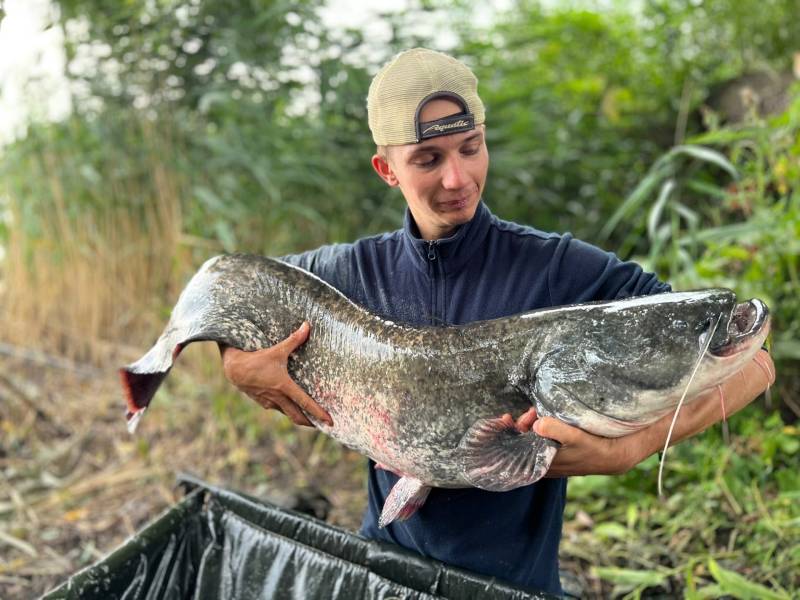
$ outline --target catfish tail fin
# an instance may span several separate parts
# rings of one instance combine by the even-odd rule
[[[239,272],[238,262],[243,258],[219,256],[208,260],[192,278],[180,295],[166,328],[152,348],[136,362],[119,370],[128,408],[126,415],[129,431],[133,430],[162,382],[166,377],[179,353],[188,344],[194,341],[214,341],[248,351],[270,346],[263,332],[252,320],[252,314],[236,310],[235,303],[238,296],[230,292],[230,287],[253,285],[247,273]]]
[[[154,346],[138,361],[119,370],[122,385],[127,405],[126,419],[129,431],[133,433],[144,411],[148,406],[154,395],[169,372],[175,359],[181,351],[185,344],[172,344],[168,336],[162,336]]]

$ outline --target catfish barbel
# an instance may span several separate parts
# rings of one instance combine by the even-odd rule
[[[121,370],[128,406],[129,427],[132,431],[182,348],[192,341],[211,340],[248,351],[271,347],[285,338],[305,320],[312,324],[311,335],[289,363],[289,374],[332,416],[333,427],[308,416],[318,429],[402,476],[389,494],[379,524],[409,517],[425,500],[431,487],[474,487],[501,492],[534,483],[547,472],[559,445],[530,431],[522,433],[501,416],[507,413],[520,415],[534,406],[539,416],[552,416],[596,435],[616,437],[644,428],[675,408],[685,391],[688,399],[716,385],[742,368],[760,348],[769,331],[768,309],[759,299],[737,304],[733,291],[721,289],[673,293],[544,309],[466,325],[415,327],[386,320],[351,302],[332,286],[306,271],[274,259],[247,255],[226,255],[209,259],[184,288],[161,337],[145,356]]]

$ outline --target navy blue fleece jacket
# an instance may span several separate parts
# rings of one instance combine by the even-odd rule
[[[458,324],[500,317],[539,308],[597,300],[606,300],[668,291],[669,287],[634,263],[621,261],[615,256],[568,235],[549,234],[498,219],[481,202],[474,218],[451,237],[431,242],[420,239],[418,229],[407,210],[403,229],[345,244],[327,246],[283,259],[310,271],[343,292],[348,298],[391,320],[415,324]],[[384,500],[398,478],[391,473],[369,465],[368,504],[360,532],[367,537],[393,542],[426,556],[535,590],[559,594],[558,557],[567,479],[546,479],[502,494],[475,489],[433,489],[423,507],[406,522],[394,522],[382,530],[376,525]]]

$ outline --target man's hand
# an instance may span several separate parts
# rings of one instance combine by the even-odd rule
[[[305,321],[301,327],[284,340],[272,347],[252,352],[246,352],[230,347],[221,348],[225,377],[241,391],[267,409],[274,409],[283,413],[298,425],[313,426],[301,409],[320,421],[332,426],[333,422],[329,414],[317,403],[289,376],[287,366],[289,356],[308,339],[311,326]]]
[[[562,444],[546,476],[553,477],[594,474],[618,474],[626,472],[654,453],[663,449],[673,417],[672,412],[639,432],[618,438],[605,438],[593,435],[550,417],[543,417],[532,421],[528,412],[517,421],[517,427],[523,430],[532,429],[539,435],[553,439]],[[775,368],[769,353],[760,350],[752,361],[740,371],[722,383],[719,389],[714,389],[694,399],[689,406],[684,405],[679,415],[670,441],[670,445],[703,431],[713,424],[739,411],[758,397],[775,379]]]
[[[611,439],[591,434],[551,417],[538,418],[535,409],[531,408],[514,422],[510,414],[503,415],[502,419],[522,432],[533,430],[539,435],[558,441],[562,445],[545,477],[560,477],[591,474],[620,474],[632,468],[636,462],[622,461],[623,457],[618,455],[629,450],[621,441],[628,438]]]

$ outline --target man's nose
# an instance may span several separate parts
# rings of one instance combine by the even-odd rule
[[[443,167],[442,180],[442,186],[446,189],[461,189],[466,185],[467,181],[466,169],[460,157],[450,157],[445,163]]]

